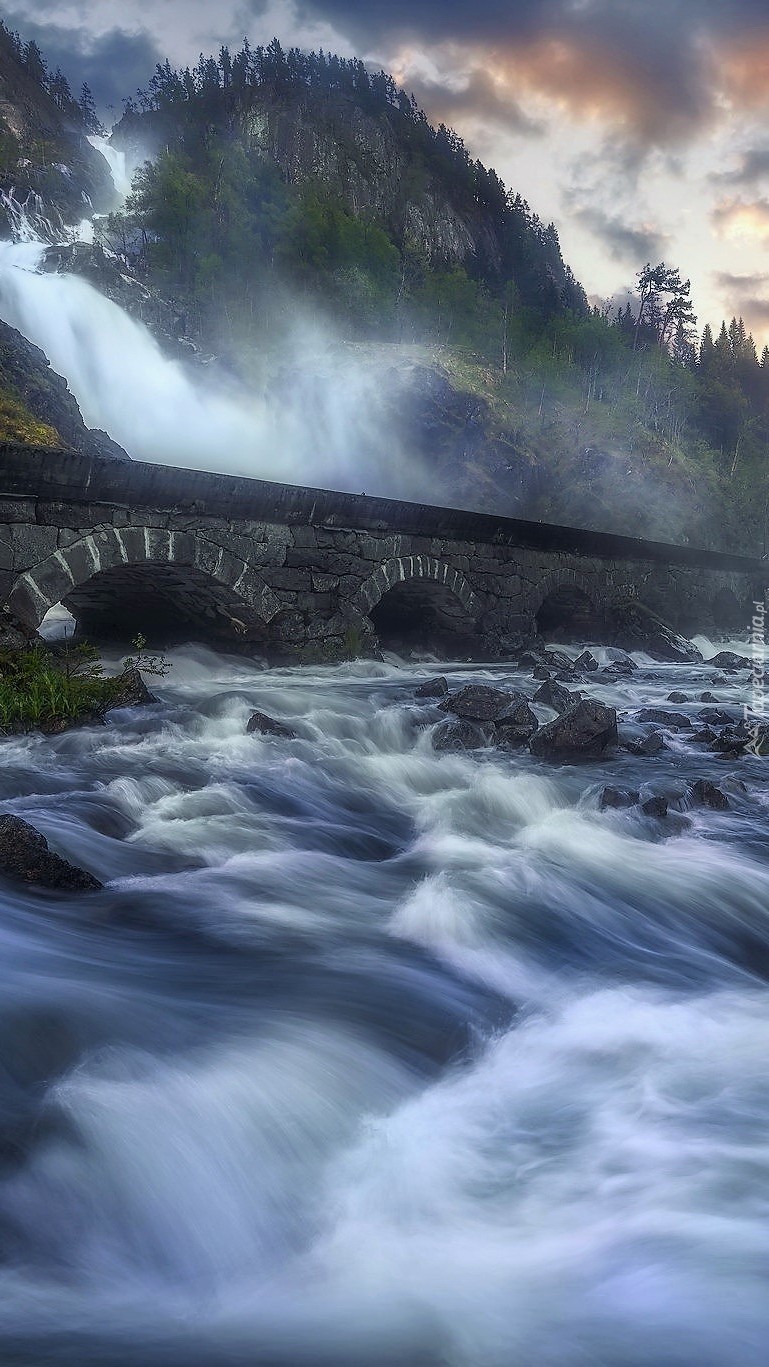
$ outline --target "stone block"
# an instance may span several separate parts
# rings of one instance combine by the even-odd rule
[[[23,572],[44,560],[58,547],[58,529],[53,526],[39,526],[19,523],[12,526],[11,537],[15,569],[19,572]]]

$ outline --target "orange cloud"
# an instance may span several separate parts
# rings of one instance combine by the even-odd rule
[[[712,111],[712,87],[704,70],[700,81],[688,84],[674,82],[664,61],[645,61],[646,55],[593,35],[588,42],[578,35],[564,37],[552,35],[478,54],[478,59],[497,86],[513,95],[543,98],[579,119],[601,123],[642,142],[668,144],[706,122]],[[702,51],[699,58],[707,64],[707,55]]]
[[[733,104],[743,108],[761,109],[769,106],[769,33],[765,30],[753,33],[749,39],[743,39],[727,48],[718,61],[719,76],[725,92]]]
[[[762,243],[769,242],[769,200],[761,199],[750,201],[735,199],[724,199],[714,208],[712,216],[714,227],[719,236],[732,239],[748,239]]]

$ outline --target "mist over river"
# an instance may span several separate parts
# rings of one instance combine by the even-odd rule
[[[443,714],[413,691],[435,668],[395,661],[273,671],[193,645],[177,650],[152,707],[112,713],[105,726],[0,741],[1,807],[29,819],[63,854],[107,883],[101,893],[65,897],[1,883],[0,1363],[117,1367],[318,1367],[764,1367],[769,1339],[769,863],[765,759],[724,760],[672,735],[661,755],[554,768],[523,752],[435,753],[430,736]],[[642,667],[630,679],[591,682],[590,693],[628,714],[632,708],[714,688],[723,707],[745,701],[737,683],[714,684],[712,667],[663,665],[636,656]],[[598,809],[605,782],[667,795],[670,817]],[[451,687],[472,680],[535,690],[530,673],[462,665],[449,667]],[[686,807],[687,780],[715,778],[730,792],[730,811]],[[254,707],[291,724],[296,741],[245,734]]]

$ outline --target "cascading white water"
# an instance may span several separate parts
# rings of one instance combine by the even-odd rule
[[[128,165],[126,153],[112,145],[109,139],[103,136],[93,135],[87,138],[92,147],[102,155],[108,164],[116,193],[121,201],[127,197],[131,189],[132,177]]]
[[[652,760],[618,756],[583,768],[547,768],[524,753],[436,754],[429,737],[443,714],[413,693],[425,670],[387,663],[263,672],[248,662],[189,647],[176,652],[154,708],[113,715],[108,725],[50,739],[27,737],[2,742],[0,799],[109,885],[87,901],[52,902],[22,887],[2,887],[0,1032],[0,1360],[55,1367],[457,1367],[764,1367],[769,1318],[764,1279],[767,1261],[769,941],[765,760],[745,759],[729,812],[690,808],[691,825],[655,823],[638,809],[601,812],[597,796],[605,781],[675,794],[702,773],[723,781],[731,765],[683,740]],[[622,708],[662,703],[670,689],[718,689],[719,704],[738,711],[745,681],[715,684],[715,670],[640,661],[630,680],[590,679],[590,693]],[[473,679],[535,692],[530,673],[448,667],[452,688]],[[278,741],[245,734],[252,707],[289,721],[298,738]]]
[[[348,490],[417,498],[430,496],[432,485],[418,463],[393,440],[387,416],[387,396],[378,373],[347,355],[332,362],[328,355],[328,340],[298,329],[290,391],[279,394],[247,394],[241,387],[228,392],[201,367],[190,368],[164,354],[148,329],[78,275],[40,270],[47,242],[21,206],[15,205],[17,242],[0,242],[0,317],[43,350],[55,371],[66,379],[88,426],[104,430],[136,459]],[[320,373],[317,360],[325,342],[326,358]],[[81,241],[89,236],[81,224]]]

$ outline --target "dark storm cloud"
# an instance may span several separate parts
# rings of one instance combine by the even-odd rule
[[[139,86],[145,86],[162,54],[146,30],[128,34],[116,27],[97,37],[84,27],[67,28],[59,24],[31,20],[23,11],[6,10],[5,17],[8,27],[17,28],[25,41],[33,40],[38,43],[51,70],[61,67],[76,95],[84,82],[90,86],[98,107],[103,113],[111,106],[120,112],[123,98],[134,94]],[[37,5],[36,16],[46,7]]]
[[[598,238],[614,260],[632,262],[640,267],[648,261],[657,261],[663,258],[668,238],[656,229],[645,226],[632,226],[621,219],[594,207],[584,206],[573,210],[573,217]]]

